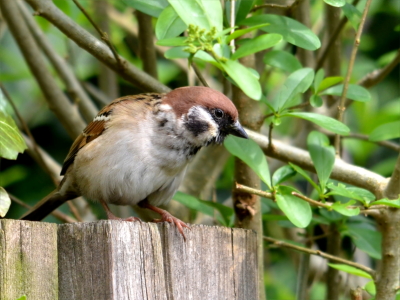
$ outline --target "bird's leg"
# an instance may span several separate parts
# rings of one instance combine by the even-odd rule
[[[107,204],[104,200],[100,200],[100,202],[106,212],[107,216],[107,219],[111,220],[115,220],[132,221],[130,222],[138,221],[142,222],[141,221],[139,218],[131,216],[132,217],[124,218],[120,218],[114,215],[109,208]]]
[[[185,223],[179,219],[173,216],[168,212],[167,211],[157,207],[150,204],[149,203],[147,199],[145,199],[138,203],[140,207],[149,209],[161,215],[161,219],[156,219],[152,221],[156,223],[163,222],[168,222],[175,225],[186,241],[186,238],[183,231],[183,227],[187,228],[191,228]]]

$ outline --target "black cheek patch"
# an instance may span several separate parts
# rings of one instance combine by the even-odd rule
[[[198,120],[190,119],[189,119],[185,122],[185,126],[189,131],[193,133],[193,135],[197,137],[199,135],[209,130],[209,124],[206,122],[202,122]]]

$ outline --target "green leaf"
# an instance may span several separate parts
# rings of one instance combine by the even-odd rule
[[[371,100],[371,96],[368,90],[361,86],[353,84],[349,84],[346,96],[347,98],[355,101],[366,102],[370,101]],[[320,94],[322,95],[330,95],[341,96],[343,91],[343,84],[339,84],[341,85],[334,86],[327,89]]]
[[[259,100],[262,95],[261,87],[259,81],[255,78],[250,70],[241,64],[237,61],[229,60],[224,61],[219,61],[225,71],[235,82],[242,90],[246,95],[255,100]]]
[[[264,23],[266,24],[261,24],[243,29],[237,30],[236,30],[226,38],[226,42],[228,45],[230,41],[239,37],[245,34],[255,30],[269,25],[268,23]],[[231,2],[226,2],[229,3]]]
[[[324,191],[327,182],[329,178],[332,171],[335,160],[335,150],[333,146],[330,146],[328,137],[321,133],[316,131],[312,131],[308,136],[307,141],[307,145],[319,179],[321,188],[321,191]]]
[[[345,3],[345,4],[342,8],[344,14],[347,18],[354,29],[357,30],[361,20],[362,14],[356,7],[349,3]]]
[[[15,300],[27,300],[27,299],[26,295],[24,295],[19,298]]]
[[[238,23],[247,17],[248,14],[253,6],[255,2],[255,0],[236,0],[235,3],[235,19],[236,23]],[[232,1],[225,1],[225,5],[226,17],[227,20],[230,20],[231,2]]]
[[[354,200],[350,200],[349,202],[345,203],[341,203],[340,201],[334,202],[331,208],[336,211],[343,215],[351,217],[351,216],[355,216],[359,214],[360,212],[360,208],[348,208],[348,206],[350,206],[356,203],[356,201]]]
[[[168,49],[164,54],[164,56],[168,59],[188,58],[189,58],[190,55],[191,54],[183,50],[187,47],[175,47]]]
[[[385,198],[383,199],[382,199],[375,201],[371,203],[371,206],[376,205],[386,205],[391,207],[400,208],[400,199],[392,200],[390,200],[386,198]]]
[[[27,147],[24,140],[12,118],[4,112],[0,110],[0,157],[8,159],[17,159],[18,153],[22,153]]]
[[[173,38],[170,38],[159,40],[156,42],[157,45],[162,46],[176,47],[181,46],[187,46],[185,42],[187,38],[185,37],[177,37]]]
[[[187,27],[186,25],[176,13],[172,6],[168,6],[163,10],[158,19],[156,25],[155,30],[156,36],[158,40],[176,37],[182,33]]]
[[[347,273],[362,277],[370,279],[372,279],[371,275],[366,272],[351,266],[342,264],[331,264],[330,262],[329,266],[335,269],[343,271]]]
[[[219,203],[208,201],[201,200],[193,196],[186,194],[179,191],[174,195],[173,199],[189,208],[202,213],[206,214],[206,215],[214,217],[214,208],[221,214],[222,218],[217,218],[224,226],[228,226],[232,217],[234,213],[233,209],[223,205]]]
[[[186,194],[182,192],[179,191],[174,195],[173,199],[186,206],[190,208],[205,214],[209,216],[214,216],[214,209],[211,207],[201,202],[200,200],[193,196]]]
[[[274,50],[266,53],[263,59],[264,63],[273,67],[275,67],[291,73],[297,70],[302,68],[302,66],[295,56],[290,53],[286,51],[278,50]]]
[[[273,186],[275,186],[283,182],[296,175],[297,172],[290,166],[288,165],[286,165],[279,168],[279,169],[275,171],[272,177],[272,182]]]
[[[350,129],[344,124],[340,122],[335,119],[329,117],[314,113],[298,112],[289,112],[291,113],[286,113],[283,115],[281,115],[281,117],[286,116],[291,116],[301,118],[312,122],[332,132],[342,135],[348,135],[350,131]]]
[[[278,34],[264,34],[255,38],[244,41],[236,51],[231,57],[232,61],[240,58],[272,47],[279,43],[282,39],[282,36]]]
[[[280,112],[282,111],[291,104],[294,97],[301,93],[304,93],[310,86],[314,78],[314,73],[313,69],[309,68],[303,68],[296,71],[289,75],[284,84],[281,88],[277,100],[274,100],[274,107]]]
[[[168,5],[169,5],[167,0],[123,0],[127,5],[132,7],[144,13],[157,18]]]
[[[261,28],[265,31],[271,33],[277,33],[282,35],[284,40],[297,46],[309,50],[315,50],[321,47],[321,43],[318,37],[308,28],[306,26],[295,20],[287,17],[269,14],[264,14],[262,15],[254,16],[246,19],[238,24],[243,25],[254,26],[263,23],[268,23],[271,25]]]
[[[280,186],[279,191],[276,195],[276,202],[279,207],[285,214],[292,223],[296,226],[300,228],[304,228],[309,225],[312,218],[312,211],[310,206],[308,202],[302,200],[297,197],[290,194],[295,191],[298,192],[296,190],[290,187],[286,186]]]
[[[167,0],[172,5],[176,12],[186,25],[192,24],[208,30],[216,26],[217,32],[222,31],[222,11],[221,2],[218,0]]]
[[[321,192],[320,188],[303,169],[298,166],[293,164],[289,162],[289,164],[295,171],[301,175],[317,190],[320,195],[321,193]]]
[[[350,236],[355,245],[361,250],[365,252],[375,259],[381,259],[381,241],[382,237],[380,232],[373,230],[362,228],[356,226],[352,226],[351,222],[348,226],[347,231],[343,234]]]
[[[329,195],[337,195],[360,201],[365,205],[366,205],[372,201],[375,200],[375,196],[370,192],[364,189],[355,187],[348,187],[341,183],[339,183],[337,187],[333,182],[332,182],[327,185],[327,186],[331,191],[325,195],[331,196]]]
[[[376,289],[374,281],[372,281],[374,280],[370,281],[362,288],[365,290],[371,295],[375,295],[376,293]]]
[[[315,88],[316,93],[318,93],[334,85],[338,84],[343,81],[343,77],[337,76],[333,76],[335,77],[328,77],[322,80],[322,82]]]
[[[371,141],[380,141],[392,139],[400,137],[400,121],[394,121],[396,122],[392,122],[381,125],[374,129],[371,133],[369,137],[370,142]]]
[[[325,75],[325,73],[324,69],[320,68],[322,69],[319,69],[315,75],[313,89],[314,87],[314,93],[316,93],[316,90],[317,92],[319,86],[323,80]]]
[[[270,189],[272,188],[270,174],[268,164],[265,156],[259,145],[252,140],[248,139],[244,139],[230,135],[225,139],[224,145],[229,152],[233,155],[237,157],[247,164],[253,171],[255,171],[262,181],[265,182]]]
[[[230,226],[231,221],[234,216],[234,211],[233,209],[229,207],[224,205],[217,202],[208,201],[202,200],[198,200],[200,201],[204,204],[209,206],[215,209],[220,213],[223,218],[224,222],[220,222],[222,223],[226,226]]]
[[[198,50],[200,51],[197,51],[194,57],[195,58],[202,60],[206,62],[210,63],[223,71],[223,69],[220,63],[215,60],[211,55],[206,52],[202,50]]]
[[[323,104],[323,99],[318,95],[312,95],[310,98],[310,103],[312,107],[321,107]]]
[[[324,0],[324,2],[332,6],[337,7],[343,7],[346,3],[346,1],[344,0]]]
[[[10,197],[9,196],[5,189],[2,187],[0,187],[0,217],[4,217],[8,211],[10,207],[11,203]]]

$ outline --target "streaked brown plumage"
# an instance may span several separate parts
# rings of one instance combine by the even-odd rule
[[[221,143],[228,134],[233,134],[247,139],[247,135],[239,123],[237,110],[231,101],[221,93],[206,87],[183,87],[166,94],[143,94],[118,98],[102,109],[94,119],[74,142],[64,162],[61,173],[64,177],[57,190],[41,201],[29,212],[21,218],[27,220],[41,220],[64,202],[80,195],[99,202],[104,206],[109,218],[116,218],[109,210],[106,203],[125,205],[137,204],[161,214],[161,221],[167,221],[175,224],[183,236],[183,227],[187,227],[185,223],[156,206],[168,203],[176,191],[183,178],[187,165],[201,147],[214,143]],[[138,218],[127,218],[129,222]]]

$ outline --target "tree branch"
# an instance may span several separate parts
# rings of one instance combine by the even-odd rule
[[[157,60],[156,53],[153,40],[154,40],[153,35],[152,17],[137,10],[135,14],[138,21],[139,33],[139,38],[140,42],[139,45],[139,49],[140,57],[143,63],[143,68],[145,72],[155,78],[159,77],[158,76],[157,71]]]
[[[378,199],[383,198],[383,191],[387,185],[388,179],[366,169],[346,163],[342,159],[337,158],[333,167],[331,178],[336,180],[363,188],[368,190],[375,194]],[[253,139],[262,149],[266,155],[285,162],[291,162],[307,170],[315,173],[316,172],[312,161],[308,152],[304,150],[288,145],[276,140],[272,140],[273,147],[269,147],[269,139],[265,136],[249,129],[245,129],[251,139]]]
[[[372,0],[367,0],[363,13],[356,35],[353,46],[346,75],[344,82],[343,91],[339,101],[337,116],[337,120],[341,122],[343,121],[343,118],[345,109],[346,97],[354,64],[362,33],[362,32],[369,8]],[[340,135],[335,135],[335,143],[336,155],[339,156],[340,150]]]
[[[68,92],[75,103],[78,104],[80,110],[86,122],[90,122],[97,113],[98,110],[86,93],[77,79],[70,66],[53,48],[33,18],[24,4],[20,1],[15,1],[17,2],[30,31],[35,39],[36,42],[52,64],[65,84]]]
[[[360,80],[357,84],[366,87],[364,88],[369,88],[377,84],[383,80],[396,66],[400,61],[400,49],[398,49],[397,53],[394,59],[387,65],[383,68],[378,70],[376,70],[368,74]]]
[[[122,66],[122,63],[119,56],[111,42],[108,36],[107,32],[104,31],[100,29],[91,17],[86,11],[83,6],[81,6],[79,2],[76,0],[72,0],[75,4],[82,12],[96,30],[99,34],[101,38],[107,45],[111,51],[117,63],[121,66]]]
[[[134,66],[121,57],[120,58],[121,64],[118,63],[111,51],[107,46],[77,24],[56,7],[51,0],[26,0],[36,12],[36,14],[45,18],[76,43],[76,44],[90,53],[95,57],[115,71],[123,78],[145,91],[161,92],[160,93],[171,91],[170,89],[149,75]],[[10,2],[8,1],[0,1],[1,2]]]
[[[55,210],[50,214],[59,220],[65,223],[73,223],[77,222],[77,220],[63,213],[57,209],[58,210]],[[8,193],[10,197],[11,200],[17,204],[29,210],[29,209],[33,208],[15,196],[9,193]]]
[[[390,179],[384,192],[385,196],[389,199],[396,199],[400,198],[400,153],[398,157],[393,171],[392,176]]]
[[[58,86],[54,78],[47,68],[44,60],[39,49],[32,36],[25,22],[22,22],[23,18],[19,9],[18,8],[16,1],[0,1],[0,7],[3,15],[31,71],[45,96],[50,108],[55,114],[70,136],[74,139],[79,135],[85,126],[85,123],[80,116],[76,108],[72,105]]]
[[[354,267],[363,271],[369,274],[374,278],[375,276],[375,271],[365,266],[345,259],[332,255],[326,253],[321,251],[317,250],[310,249],[281,241],[270,237],[264,236],[263,239],[271,243],[276,246],[281,247],[283,247],[295,250],[313,255],[321,256],[322,257],[330,260],[336,262],[348,265]]]
[[[330,37],[328,42],[324,48],[322,53],[319,58],[316,65],[315,70],[319,70],[323,65],[325,60],[328,56],[328,55],[331,50],[333,45],[336,41],[340,33],[344,27],[348,20],[347,17],[344,16],[340,21],[338,25]],[[354,6],[358,4],[359,0],[354,0],[352,4]]]

